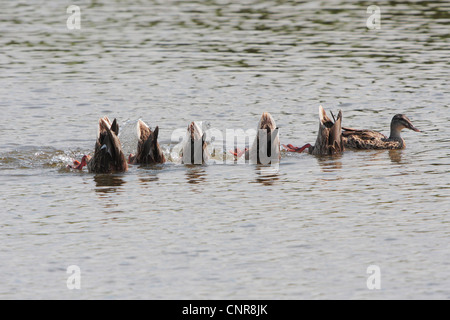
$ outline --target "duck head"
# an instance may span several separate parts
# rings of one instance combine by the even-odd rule
[[[415,127],[407,116],[403,114],[397,114],[392,118],[391,125],[390,139],[400,139],[400,134],[401,130],[406,129],[404,128],[409,129],[417,132],[421,131]]]

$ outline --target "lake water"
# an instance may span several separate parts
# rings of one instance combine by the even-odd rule
[[[0,20],[0,214],[0,299],[450,299],[450,178],[449,2],[281,1],[138,1],[79,1],[81,29],[67,29],[69,1],[1,1]],[[375,129],[387,134],[393,114],[404,112],[421,132],[403,131],[407,147],[399,151],[347,151],[339,157],[321,157],[283,152],[279,168],[233,163],[183,166],[174,155],[178,144],[172,138],[175,129],[184,129],[194,119],[225,134],[227,129],[255,129],[262,111],[270,112],[279,126],[281,143],[299,145],[315,142],[318,125],[318,105],[330,111],[342,110],[344,126]],[[133,167],[124,174],[102,175],[68,171],[65,167],[74,158],[93,152],[99,117],[117,118],[121,127],[120,139],[127,154],[136,150],[136,121],[141,118],[152,127],[159,126],[160,144],[171,161],[161,166]],[[381,11],[380,29],[367,29],[367,6],[377,4]],[[79,266],[81,289],[68,290],[68,266]],[[376,275],[382,288],[370,290],[366,282]],[[379,273],[370,274],[370,265],[379,266]]]

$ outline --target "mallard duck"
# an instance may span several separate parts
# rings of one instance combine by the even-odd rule
[[[295,147],[290,144],[286,145],[282,145],[290,152],[303,152],[307,147],[309,153],[315,155],[331,155],[340,153],[344,151],[344,146],[343,141],[341,124],[342,122],[342,113],[343,112],[339,111],[338,115],[334,122],[327,116],[325,111],[322,106],[319,106],[319,128],[317,138],[314,146],[307,144],[302,147]]]
[[[258,164],[266,164],[279,162],[281,158],[280,147],[279,132],[274,119],[269,112],[264,112],[261,117],[258,123],[255,138],[250,149],[246,148],[243,151],[237,148],[232,153],[237,158],[238,158],[245,154],[245,159]]]
[[[74,161],[74,167],[70,166],[71,168],[81,170],[87,165],[89,172],[96,173],[105,173],[122,172],[127,171],[128,167],[127,162],[123,153],[120,141],[118,137],[119,129],[116,119],[115,118],[112,124],[107,116],[99,119],[97,140],[95,146],[94,155],[91,157],[87,155],[83,156],[81,162]]]
[[[379,132],[368,130],[361,130],[343,127],[343,139],[345,147],[356,149],[401,149],[405,148],[405,143],[400,134],[402,129],[406,128],[417,132],[421,132],[412,125],[411,121],[404,114],[397,114],[392,118],[389,138]]]
[[[182,149],[182,164],[205,164],[209,157],[207,150],[206,138],[206,134],[202,130],[198,124],[194,122],[190,122],[192,123],[187,127],[187,132],[184,141]]]
[[[138,120],[137,127],[138,142],[136,155],[130,154],[128,162],[130,164],[149,164],[164,163],[166,159],[161,149],[157,140],[158,138],[159,129],[158,125],[153,131],[141,120]]]

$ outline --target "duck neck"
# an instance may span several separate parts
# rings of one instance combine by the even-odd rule
[[[391,123],[391,126],[389,139],[392,140],[402,141],[401,134],[402,127],[394,123]]]

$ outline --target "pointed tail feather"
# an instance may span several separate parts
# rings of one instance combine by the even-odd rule
[[[330,129],[329,141],[329,145],[331,145],[333,150],[332,152],[334,153],[343,151],[342,130],[342,125],[341,127],[342,119],[342,114],[341,109],[338,114],[336,122],[333,125]]]

